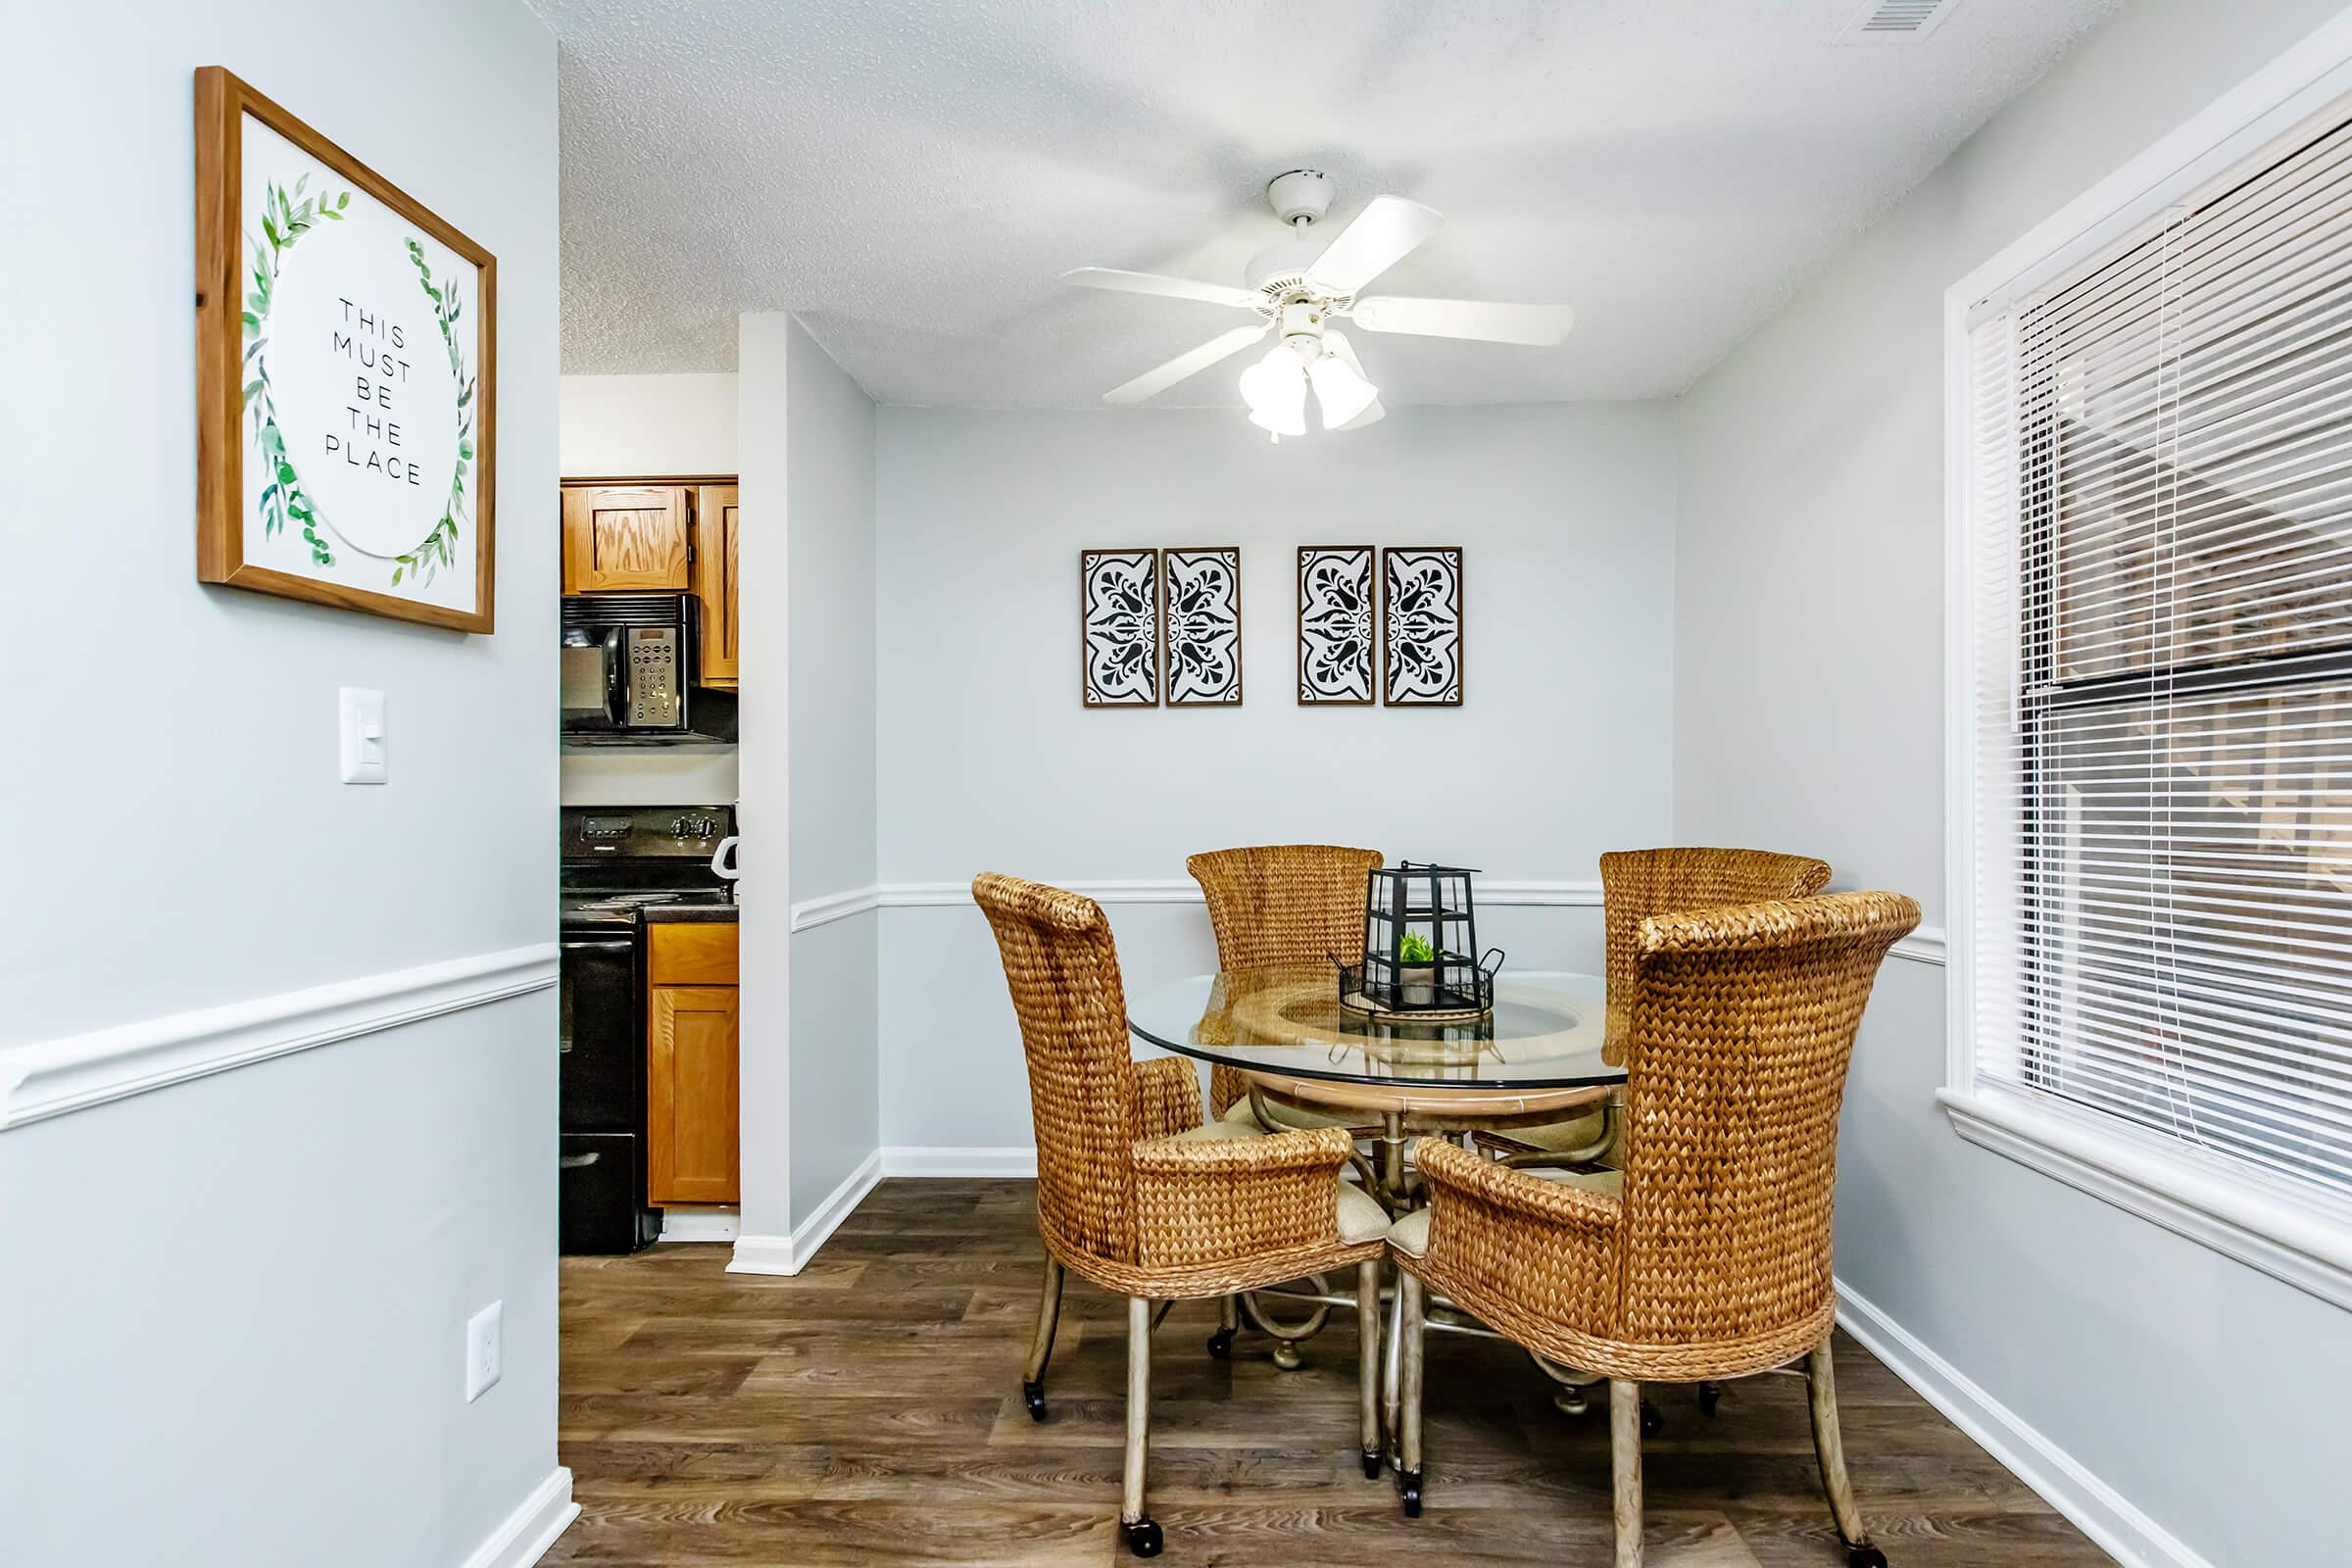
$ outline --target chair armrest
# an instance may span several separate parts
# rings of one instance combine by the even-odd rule
[[[1436,1139],[1423,1138],[1413,1146],[1414,1164],[1429,1190],[1431,1216],[1428,1249],[1416,1267],[1464,1305],[1517,1339],[1528,1329],[1561,1328],[1597,1337],[1613,1333],[1618,1315],[1623,1206],[1618,1199],[1527,1174]]]
[[[1139,1102],[1142,1136],[1146,1140],[1169,1137],[1204,1125],[1198,1071],[1189,1057],[1165,1056],[1130,1062],[1131,1072]]]
[[[1151,1140],[1133,1146],[1138,1265],[1149,1268],[1195,1268],[1266,1254],[1338,1246],[1337,1208],[1339,1174],[1354,1147],[1346,1129],[1327,1128],[1233,1140]]]

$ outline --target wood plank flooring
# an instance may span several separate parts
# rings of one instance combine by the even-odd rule
[[[938,1564],[1109,1565],[1129,1562],[1116,1538],[1123,1379],[1123,1303],[1072,1277],[1048,1386],[1052,1419],[1032,1424],[1017,1394],[1040,1266],[1030,1182],[889,1181],[874,1192],[797,1279],[725,1274],[726,1247],[667,1245],[630,1258],[563,1260],[561,1446],[584,1513],[543,1560],[549,1564],[728,1565]],[[1440,1334],[1429,1342],[1426,1514],[1403,1520],[1390,1479],[1365,1481],[1356,1454],[1353,1326],[1345,1314],[1307,1347],[1301,1371],[1278,1372],[1263,1337],[1245,1331],[1229,1362],[1205,1354],[1213,1305],[1180,1303],[1155,1337],[1152,1510],[1166,1531],[1166,1562],[1206,1565],[1603,1564],[1610,1558],[1606,1414],[1559,1415],[1547,1381],[1508,1346]],[[1684,1389],[1657,1390],[1668,1427],[1645,1446],[1648,1561],[1664,1568],[1838,1568],[1842,1562],[1813,1467],[1801,1382],[1768,1377],[1732,1384],[1712,1420]],[[1840,1336],[1838,1377],[1850,1463],[1866,1519],[1895,1568],[2074,1568],[2110,1559],[1854,1344]]]

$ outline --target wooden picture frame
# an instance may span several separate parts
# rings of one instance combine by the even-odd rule
[[[1159,552],[1153,548],[1081,550],[1079,557],[1079,627],[1081,635],[1082,706],[1090,710],[1157,708],[1160,704],[1162,587]]]
[[[470,633],[493,633],[495,575],[496,258],[301,120],[220,66],[195,71],[196,166],[197,579]],[[331,232],[344,236],[306,248],[294,307],[276,314],[286,276],[279,269],[299,238]],[[337,282],[396,280],[358,299],[336,298],[349,331],[317,331]],[[249,154],[264,181],[258,208],[248,182]],[[339,353],[355,368],[347,384],[332,360]],[[269,341],[282,327],[287,346]]]
[[[1233,708],[1244,701],[1241,604],[1241,552],[1239,546],[1165,548],[1160,553],[1160,628],[1164,701],[1168,708]]]
[[[1299,706],[1372,706],[1378,701],[1378,549],[1370,545],[1311,545],[1298,547],[1297,561],[1297,701]]]
[[[1382,701],[1387,707],[1460,707],[1463,701],[1466,569],[1464,552],[1458,547],[1384,547],[1381,560]]]

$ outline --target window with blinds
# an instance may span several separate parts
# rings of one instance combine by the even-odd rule
[[[2152,218],[2099,254],[1969,319],[1970,527],[1974,542],[1973,951],[1976,1076],[2110,1118],[2272,1180],[2352,1197],[2352,107],[2342,107]]]

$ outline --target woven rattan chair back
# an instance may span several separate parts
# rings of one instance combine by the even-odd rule
[[[1663,848],[1603,854],[1599,861],[1604,900],[1605,971],[1607,995],[1603,1056],[1610,1063],[1623,1065],[1628,1003],[1633,985],[1637,935],[1642,922],[1652,915],[1694,911],[1734,905],[1810,897],[1827,884],[1832,867],[1818,858],[1743,849],[1702,848]]]
[[[1901,894],[1864,892],[1732,906],[1646,919],[1636,932],[1629,1030],[1623,1240],[1619,1288],[1621,1338],[1637,1343],[1697,1346],[1764,1340],[1827,1310],[1832,1292],[1832,1219],[1837,1131],[1850,1052],[1878,970],[1890,946],[1918,925],[1919,906]]]
[[[1038,1158],[1037,1202],[1040,1228],[1065,1247],[1123,1265],[1135,1259],[1131,1152],[1140,1135],[1141,1117],[1131,1071],[1127,1022],[1115,947],[1106,918],[1095,901],[1058,889],[996,873],[977,876],[971,891],[995,932],[1024,1043]]]
[[[1318,963],[1335,955],[1352,961],[1361,956],[1368,874],[1386,858],[1378,851],[1320,845],[1279,845],[1230,849],[1190,856],[1186,867],[1204,892],[1222,971]],[[1237,1070],[1218,1064],[1211,1069],[1210,1112],[1219,1116],[1247,1093],[1247,1081]]]

